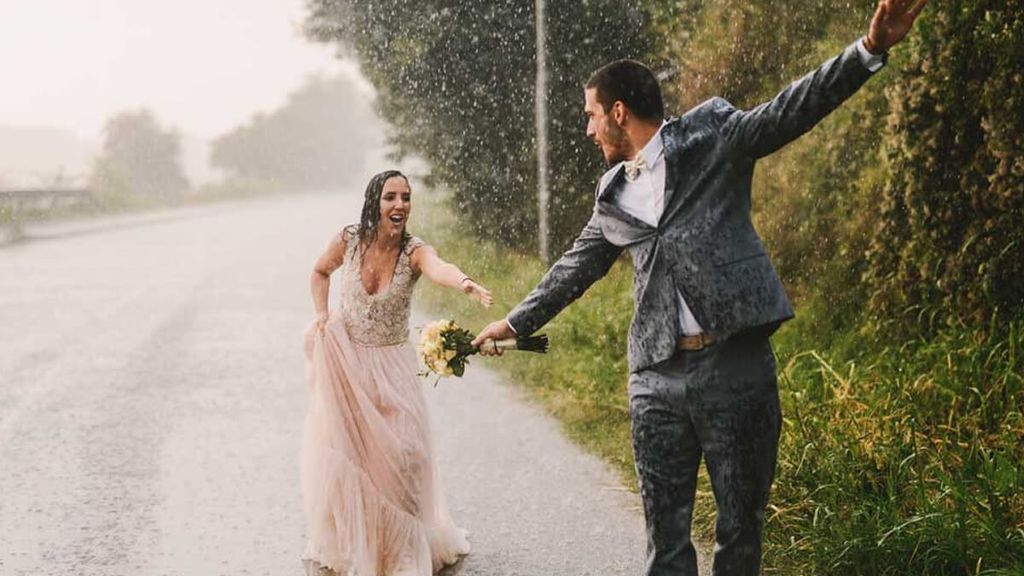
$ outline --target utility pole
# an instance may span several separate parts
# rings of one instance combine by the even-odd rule
[[[545,12],[545,0],[535,0],[536,56],[535,109],[537,153],[538,209],[538,240],[540,255],[545,264],[550,264],[549,243],[549,218],[548,209],[549,201],[548,178],[548,144],[547,121],[547,89]]]

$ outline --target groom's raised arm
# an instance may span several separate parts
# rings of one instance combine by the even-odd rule
[[[722,98],[715,99],[713,103],[719,113],[726,116],[720,130],[725,138],[739,154],[759,158],[772,153],[807,132],[859,89],[884,63],[884,57],[870,55],[859,40],[846,48],[842,54],[827,61],[816,70],[790,85],[770,101],[748,111],[738,110]]]
[[[805,133],[859,89],[873,73],[883,66],[888,49],[902,41],[929,0],[880,0],[873,16],[867,35],[845,49],[842,54],[828,61],[815,71],[790,85],[772,100],[750,111],[738,111],[723,99],[717,99],[712,103],[724,117],[721,131],[734,150],[754,158],[759,158],[773,152]]]
[[[548,271],[534,290],[508,314],[507,320],[516,333],[525,336],[533,333],[549,321],[568,305],[579,297],[595,282],[606,274],[623,249],[607,241],[601,231],[596,210],[594,214],[572,246]]]

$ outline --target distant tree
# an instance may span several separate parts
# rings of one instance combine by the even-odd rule
[[[102,196],[120,201],[145,200],[170,201],[180,198],[189,185],[180,162],[180,136],[172,130],[163,130],[151,112],[144,109],[132,112],[121,112],[108,120],[104,130],[103,153],[96,159],[91,177],[91,186]]]
[[[290,189],[313,189],[349,184],[365,162],[368,152],[382,142],[381,125],[377,120],[369,95],[362,94],[354,83],[346,77],[331,78],[312,77],[298,90],[291,94],[286,104],[273,112],[255,115],[248,123],[217,138],[212,145],[212,164],[239,177],[267,182]]]
[[[307,30],[314,39],[337,44],[357,58],[364,73],[378,90],[380,111],[394,128],[392,138],[401,151],[418,154],[430,163],[432,178],[453,191],[455,207],[468,217],[463,220],[474,234],[525,249],[535,249],[537,219],[534,105],[535,56],[534,3],[517,0],[426,0],[415,4],[401,0],[310,0]],[[547,1],[551,179],[552,247],[564,247],[579,230],[592,205],[594,184],[603,167],[599,154],[585,140],[582,117],[583,85],[591,71],[613,59],[627,57],[646,59],[652,40],[646,12],[635,3],[623,0]]]

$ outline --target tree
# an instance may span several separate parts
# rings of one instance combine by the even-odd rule
[[[240,177],[268,182],[290,189],[312,189],[332,187],[350,183],[366,160],[367,152],[379,145],[382,139],[380,123],[376,119],[369,96],[361,93],[356,85],[346,77],[329,78],[310,77],[303,86],[292,94],[284,106],[268,114],[256,114],[249,123],[217,138],[212,145],[212,164]]]
[[[91,177],[91,186],[103,197],[116,202],[144,200],[169,201],[179,199],[189,185],[180,162],[180,136],[172,130],[162,130],[151,111],[144,109],[132,112],[121,112],[108,120],[104,130],[104,142],[102,155],[96,160]]]

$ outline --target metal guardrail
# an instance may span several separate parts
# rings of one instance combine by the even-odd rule
[[[58,206],[76,204],[91,204],[95,202],[95,198],[91,191],[86,189],[14,189],[10,190],[0,190],[0,210],[15,213],[26,211],[43,211],[52,209]]]
[[[32,201],[44,198],[63,198],[92,199],[92,192],[86,189],[66,189],[62,190],[46,189],[14,189],[12,190],[0,190],[0,202],[21,201]]]
[[[28,221],[69,210],[73,212],[83,207],[95,207],[96,199],[92,192],[86,189],[15,189],[11,190],[0,190],[0,246],[18,241],[25,236],[24,225]]]

